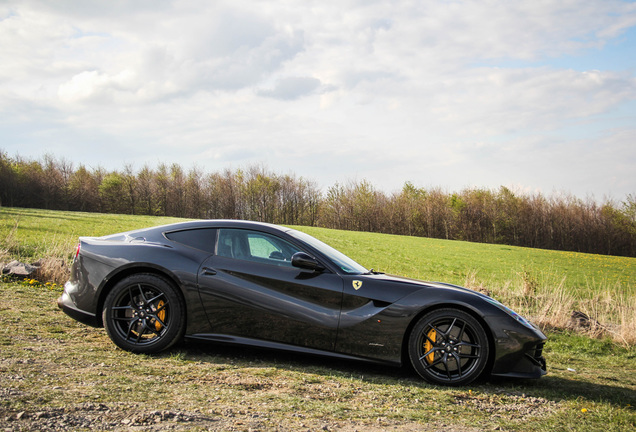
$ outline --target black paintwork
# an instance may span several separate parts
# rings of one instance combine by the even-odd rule
[[[348,274],[325,254],[296,237],[293,230],[273,225],[253,222],[216,220],[180,223],[98,238],[80,237],[80,251],[73,264],[71,277],[57,303],[71,317],[87,324],[101,327],[101,314],[106,293],[122,278],[140,272],[161,274],[179,288],[187,306],[186,337],[191,338],[277,348],[401,365],[410,328],[420,316],[435,308],[450,306],[467,311],[480,321],[488,331],[492,347],[491,374],[503,376],[537,378],[545,373],[545,365],[540,350],[546,338],[538,329],[524,325],[479,293],[453,285],[425,282],[376,273]],[[272,266],[272,261],[237,259],[224,256],[217,242],[220,229],[241,229],[268,233],[285,245],[284,253],[300,252],[293,261],[304,263],[304,269],[292,266],[291,261]]]

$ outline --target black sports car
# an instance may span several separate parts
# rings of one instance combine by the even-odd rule
[[[422,378],[434,383],[453,385],[467,384],[483,374],[512,377],[540,378],[546,370],[542,349],[546,336],[528,321],[492,298],[465,288],[443,283],[432,283],[391,276],[368,270],[333,248],[302,232],[270,224],[242,221],[213,220],[180,223],[101,237],[81,237],[68,282],[58,304],[68,315],[86,324],[104,327],[114,343],[123,349],[139,353],[152,353],[166,349],[183,338],[249,345],[399,365],[410,363]]]

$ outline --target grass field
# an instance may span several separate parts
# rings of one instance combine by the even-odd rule
[[[295,227],[324,241],[352,257],[365,266],[386,272],[426,280],[435,280],[463,284],[468,276],[474,274],[485,283],[497,286],[503,286],[524,275],[536,278],[541,283],[564,281],[564,286],[583,297],[592,296],[599,287],[612,286],[636,296],[636,259],[631,258],[558,251],[435,239],[333,230],[311,227]]]
[[[614,287],[630,295],[636,295],[636,259],[632,258],[587,254],[465,242],[360,232],[344,231],[300,226],[295,228],[319,238],[350,256],[368,268],[414,278],[464,284],[468,276],[475,275],[480,280],[493,286],[504,286],[519,277],[532,277],[541,282],[563,283],[566,288],[575,292],[582,297],[593,296],[599,288]],[[69,258],[73,252],[79,236],[99,236],[146,227],[177,222],[176,218],[51,211],[32,209],[0,208],[0,249],[7,249],[10,255],[25,260],[34,260],[52,254],[67,253]]]
[[[621,343],[636,344],[636,258],[631,258],[586,254],[403,236],[334,230],[314,227],[294,227],[322,240],[347,254],[365,266],[380,271],[423,280],[450,282],[486,292],[542,325],[563,328],[569,325],[571,312],[575,310],[582,311],[599,324],[590,327],[588,332],[601,335],[609,334]],[[0,208],[0,261],[11,258],[28,261],[51,257],[68,261],[74,252],[78,236],[98,236],[174,222],[180,219],[158,217],[51,211],[31,209]],[[53,277],[61,284],[67,277],[63,271]]]
[[[119,350],[109,341],[104,330],[84,327],[60,312],[55,304],[61,287],[6,280],[0,284],[0,406],[0,428],[7,430],[275,430],[412,431],[427,430],[460,432],[488,430],[539,431],[623,431],[636,429],[636,348],[633,344],[617,343],[605,336],[596,339],[568,330],[547,329],[549,340],[544,351],[550,374],[537,381],[485,381],[463,388],[443,388],[427,385],[407,369],[395,369],[282,353],[199,344],[184,344],[157,356],[135,355]],[[615,295],[608,318],[621,324],[617,304],[634,296],[636,260],[499,246],[298,227],[352,256],[366,267],[412,277],[485,287],[538,314],[549,296],[567,296],[578,307]],[[79,235],[100,235],[171,222],[175,219],[0,208],[0,261],[17,258],[27,261],[45,257],[70,259]],[[552,300],[553,305],[563,303],[563,297]]]

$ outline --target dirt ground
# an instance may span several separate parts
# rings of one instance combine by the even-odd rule
[[[394,424],[379,417],[374,424],[351,423],[328,421],[320,421],[296,418],[279,425],[272,424],[264,415],[254,411],[247,412],[240,410],[226,409],[223,414],[216,416],[204,415],[198,412],[165,411],[146,411],[130,406],[87,402],[67,407],[42,410],[33,412],[23,411],[17,413],[0,412],[0,427],[4,431],[79,431],[83,430],[124,431],[189,431],[194,430],[217,431],[307,431],[380,432],[384,431],[407,432],[422,431],[422,424]],[[477,428],[462,428],[441,423],[426,426],[428,432],[478,432]]]

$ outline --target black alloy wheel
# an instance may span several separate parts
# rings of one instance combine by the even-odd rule
[[[487,335],[482,325],[471,315],[463,311],[452,308],[445,308],[433,311],[422,317],[414,327],[410,335],[408,349],[411,362],[417,373],[426,380],[434,384],[451,385],[465,385],[475,380],[480,376],[487,364],[489,352],[489,344]]]
[[[149,274],[136,274],[122,280],[111,290],[106,298],[102,315],[105,328],[110,338],[116,345],[125,350],[137,353],[155,353],[168,348],[181,339],[185,329],[185,309],[180,296],[172,284],[160,276]]]

